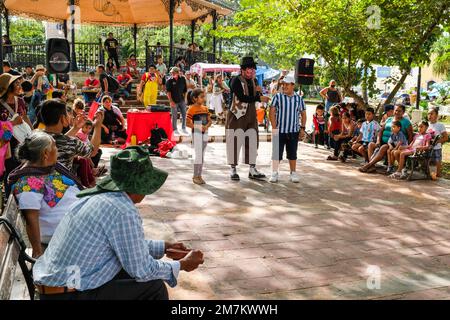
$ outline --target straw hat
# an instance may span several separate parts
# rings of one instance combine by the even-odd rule
[[[4,96],[6,93],[11,84],[18,79],[19,79],[23,76],[19,75],[20,76],[14,76],[8,73],[4,73],[0,75],[0,97]]]

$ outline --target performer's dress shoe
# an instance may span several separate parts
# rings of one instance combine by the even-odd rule
[[[267,177],[264,174],[259,172],[256,168],[252,167],[249,172],[249,179],[258,180],[263,180]]]

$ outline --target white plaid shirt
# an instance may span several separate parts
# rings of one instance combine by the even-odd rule
[[[113,279],[122,268],[133,278],[137,281],[142,282],[159,279],[164,280],[172,287],[176,285],[181,263],[177,261],[166,262],[157,260],[164,256],[165,248],[164,241],[145,240],[141,217],[133,202],[124,192],[110,192],[97,195],[85,197],[73,204],[58,226],[45,252],[37,261],[33,269],[33,276],[36,284],[49,286],[74,288],[80,291],[98,288]]]

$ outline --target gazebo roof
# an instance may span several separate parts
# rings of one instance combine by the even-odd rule
[[[169,25],[169,0],[75,0],[75,5],[79,7],[75,14],[76,18],[76,23],[93,24],[138,25],[144,26],[159,25]],[[11,15],[25,16],[42,20],[57,21],[70,20],[70,0],[0,0]],[[199,23],[211,21],[211,14],[214,10],[220,15],[229,15],[234,9],[218,0],[175,0],[175,8],[181,7],[181,13],[174,12],[174,23],[180,25],[189,25],[194,19]]]

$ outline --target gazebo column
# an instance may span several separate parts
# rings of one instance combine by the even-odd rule
[[[136,56],[137,58],[137,37],[138,29],[137,24],[134,24],[133,29],[133,33],[134,49],[134,53]]]
[[[191,43],[194,43],[195,41],[195,30],[196,22],[197,21],[193,20],[191,22]]]
[[[4,15],[5,22],[6,34],[9,38],[10,32],[10,24],[9,13],[8,9],[5,8]]]
[[[68,31],[67,24],[67,20],[64,20],[63,23],[63,31],[65,39],[69,38],[68,37]]]
[[[217,27],[217,12],[215,9],[212,13],[212,17],[213,19],[212,23],[213,27],[213,30],[216,31]],[[213,59],[213,63],[217,62],[216,61],[216,50],[217,44],[216,37],[214,34],[213,39],[213,53],[214,55]]]
[[[73,71],[78,71],[77,63],[76,61],[75,42],[75,0],[70,0],[71,20],[71,66],[70,70]]]
[[[173,31],[174,18],[175,0],[170,0],[169,7],[169,39],[170,37],[169,44],[169,67],[173,66],[174,58],[173,60],[174,48],[174,29]]]

